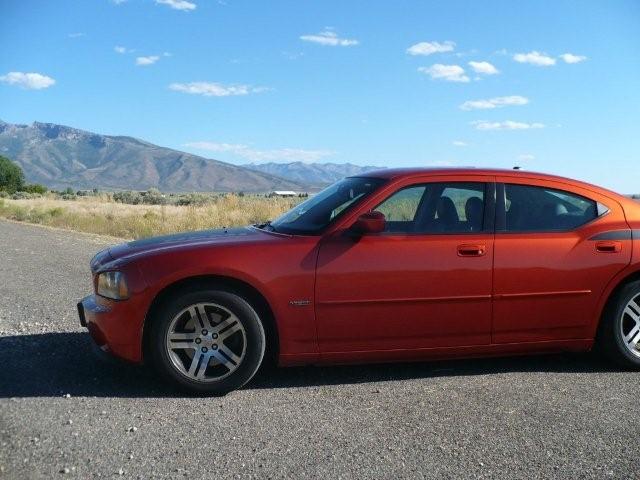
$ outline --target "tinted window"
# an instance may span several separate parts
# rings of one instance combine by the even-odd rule
[[[505,189],[505,221],[506,231],[527,232],[565,231],[574,229],[596,218],[598,214],[596,202],[581,196],[564,191],[524,185],[506,184]]]
[[[409,187],[396,192],[375,209],[385,214],[387,221],[386,232],[429,234],[467,233],[483,231],[485,185],[482,183],[455,183],[431,183]]]
[[[425,186],[416,186],[403,189],[394,194],[375,209],[385,215],[387,222],[414,222],[420,203],[424,195],[426,188]]]

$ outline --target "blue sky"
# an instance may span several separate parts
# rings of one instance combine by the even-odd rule
[[[640,1],[398,1],[97,0],[0,0],[0,119],[13,123],[54,122],[107,134],[123,134],[232,163],[304,160],[386,166],[443,165],[509,167],[516,165],[586,180],[624,192],[640,192]]]

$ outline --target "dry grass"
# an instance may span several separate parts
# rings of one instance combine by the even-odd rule
[[[76,200],[62,200],[46,196],[41,198],[20,200],[0,199],[0,217],[72,230],[130,239],[134,239],[182,231],[239,226],[262,222],[276,217],[298,203],[302,199],[294,198],[269,198],[254,196],[240,196],[232,194],[213,198],[209,203],[201,206],[149,205],[130,205],[113,202],[108,196],[94,197],[80,197]]]

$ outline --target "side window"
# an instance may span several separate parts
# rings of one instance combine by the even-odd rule
[[[483,230],[485,204],[485,183],[451,183],[434,185],[434,202],[431,206],[433,210],[427,210],[425,217],[422,221],[421,230],[425,233],[465,233],[478,232]]]
[[[451,183],[431,183],[409,187],[395,193],[375,209],[385,215],[387,222],[386,232],[428,234],[448,234],[478,232],[483,230],[485,183],[453,182]]]
[[[426,189],[426,185],[419,185],[406,188],[399,190],[374,209],[384,214],[387,222],[386,231],[393,232],[397,232],[410,233],[415,231],[415,219],[420,205]]]
[[[525,185],[505,184],[505,226],[507,232],[547,232],[572,230],[593,220],[598,217],[598,206],[596,202],[576,194],[564,191]]]

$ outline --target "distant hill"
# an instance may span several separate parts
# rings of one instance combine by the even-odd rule
[[[307,163],[303,162],[281,163],[275,163],[248,164],[242,165],[247,168],[280,177],[285,178],[291,181],[303,183],[317,187],[327,185],[347,176],[357,175],[372,170],[378,169],[381,167],[367,166],[359,166],[348,163],[343,164],[329,163]]]
[[[165,191],[230,191],[263,192],[275,190],[288,190],[303,191],[308,189],[308,184],[283,178],[270,173],[234,165],[162,147],[131,137],[102,135],[56,124],[35,122],[30,125],[11,124],[0,121],[0,154],[18,163],[24,170],[27,181],[41,183],[53,188],[89,188],[145,190],[152,187]]]

